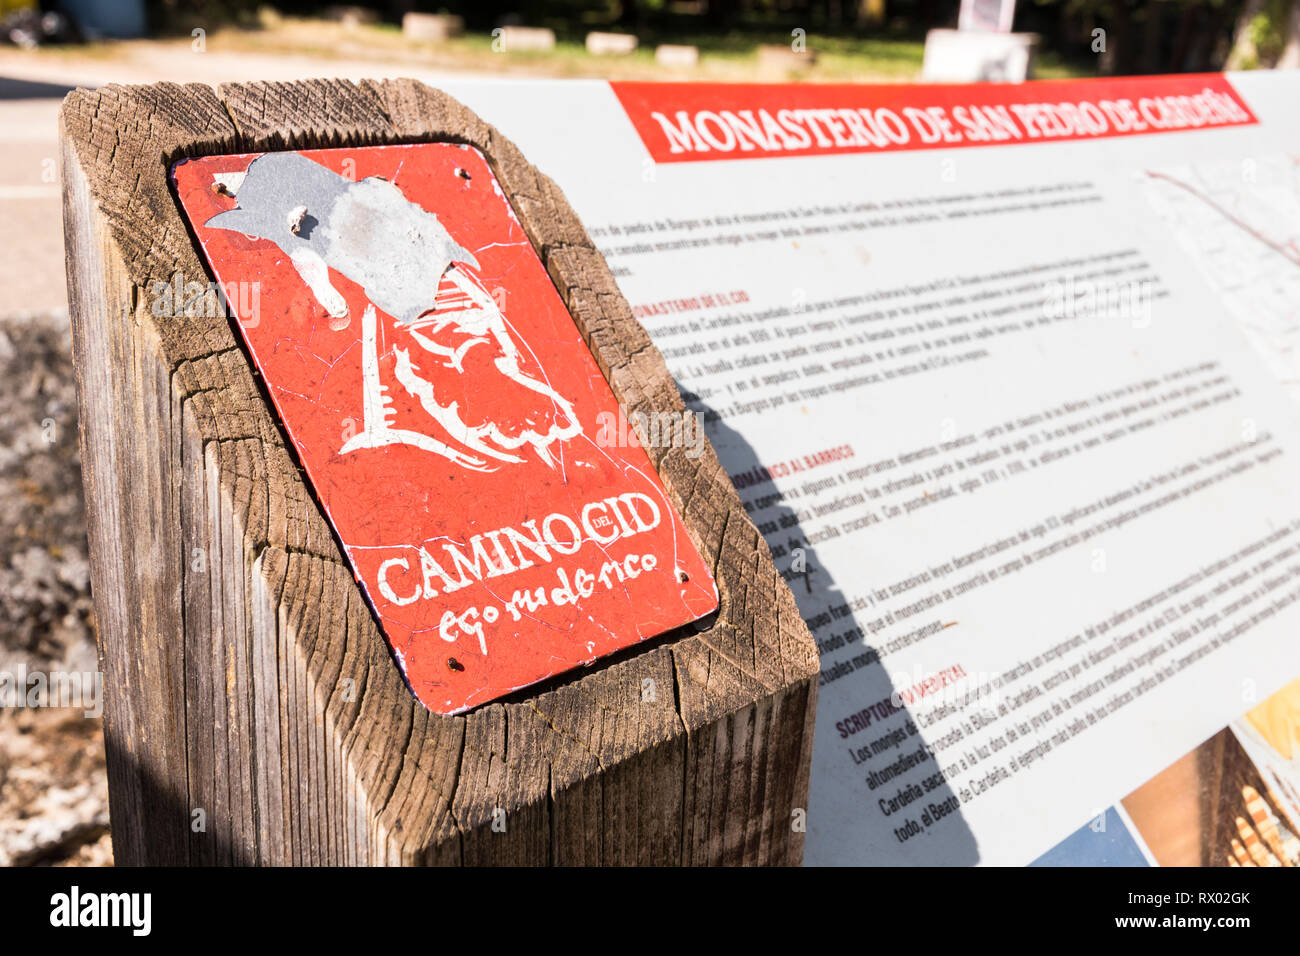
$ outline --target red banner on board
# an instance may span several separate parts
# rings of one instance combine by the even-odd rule
[[[1257,118],[1221,73],[1146,77],[1033,82],[1018,84],[888,85],[610,83],[655,162],[680,162],[950,148],[1091,139],[1256,124]]]

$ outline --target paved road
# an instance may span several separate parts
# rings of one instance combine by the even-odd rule
[[[58,104],[66,88],[50,84],[18,81],[6,78],[0,68],[0,316],[65,307],[66,298],[64,284],[60,202],[57,179],[56,121]]]

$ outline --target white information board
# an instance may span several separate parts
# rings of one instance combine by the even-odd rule
[[[962,0],[959,11],[958,28],[964,31],[985,31],[1008,32],[1012,29],[1015,7],[1015,0]]]
[[[520,81],[449,84],[448,90],[495,124],[566,191],[708,432],[792,587],[821,650],[822,665],[805,863],[1029,864],[1060,843],[1079,861],[1160,859],[1118,801],[1300,675],[1300,121],[1300,76],[1265,74],[967,87],[703,86]]]

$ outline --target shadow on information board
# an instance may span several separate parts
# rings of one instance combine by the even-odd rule
[[[872,741],[855,741],[849,749],[835,725],[861,708],[893,699],[895,688],[859,620],[847,613],[850,601],[810,541],[797,513],[769,478],[739,490],[743,501],[771,547],[777,568],[785,577],[822,653],[823,673],[832,659],[852,662],[852,697],[860,706],[842,706],[829,700],[824,688],[819,695],[804,865],[921,865],[958,866],[976,864],[981,856],[973,834],[959,808],[932,820],[923,808],[932,804],[958,805],[958,798],[946,781],[925,792],[919,784],[940,769],[935,757],[907,707],[900,707],[861,736],[880,740],[883,734],[907,727],[907,743],[871,747]],[[682,398],[699,417],[729,476],[766,474],[768,466],[740,434],[698,397],[686,391]],[[905,769],[893,774],[903,748],[916,757]],[[865,592],[868,581],[849,582],[853,593]],[[853,759],[845,750],[867,748],[871,754]],[[749,508],[757,499],[766,499],[761,507]]]

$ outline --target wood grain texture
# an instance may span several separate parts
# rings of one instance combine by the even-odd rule
[[[171,192],[166,171],[179,158],[233,152],[443,141],[471,144],[485,154],[616,396],[629,414],[685,411],[661,355],[632,315],[600,253],[554,183],[529,165],[512,143],[452,98],[411,80],[356,84],[336,80],[199,86],[111,87],[69,94],[62,112],[66,239],[94,589],[107,696],[105,717],[115,855],[119,863],[392,864],[794,864],[801,859],[803,838],[791,815],[806,806],[818,667],[816,649],[793,600],[711,447],[694,459],[681,449],[646,447],[676,507],[715,573],[722,600],[716,619],[456,718],[431,714],[407,690],[346,561],[289,450],[233,331],[224,316],[155,316],[151,290],[157,281],[209,281]]]

